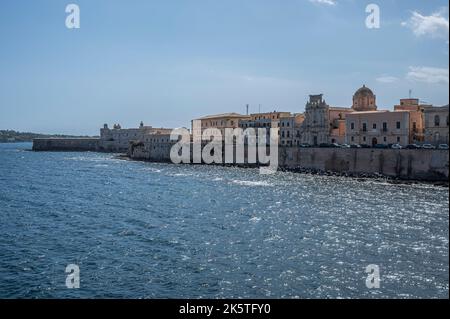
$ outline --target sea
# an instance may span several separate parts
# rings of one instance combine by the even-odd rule
[[[214,166],[165,164],[123,160],[115,154],[58,152],[31,152],[31,143],[0,144],[0,298],[334,298],[449,298],[449,188],[427,184],[394,184],[382,179],[364,179],[279,172],[273,175],[259,175],[259,169]]]

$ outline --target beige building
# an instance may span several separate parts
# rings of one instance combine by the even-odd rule
[[[424,117],[425,143],[431,143],[436,145],[441,144],[449,144],[449,105],[445,106],[439,107],[434,107],[430,106],[424,108]]]
[[[297,146],[301,144],[301,126],[305,118],[303,114],[299,113],[298,114],[294,114],[287,117],[281,117],[279,125],[279,144],[283,146]]]
[[[382,110],[377,110],[376,97],[369,88],[363,86],[354,95],[352,108],[354,112],[347,114],[346,125],[346,143],[371,145],[382,144],[400,144],[404,146],[413,143],[420,143],[424,141],[424,109],[430,106],[420,104],[418,99],[413,98],[401,99],[399,104],[394,106],[394,111]]]
[[[290,117],[292,113],[288,112],[282,112],[272,111],[274,112],[260,113],[255,113],[250,115],[252,121],[265,120],[278,121],[282,118]]]
[[[379,144],[398,144],[405,145],[409,144],[410,118],[410,111],[397,111],[393,112],[387,111],[367,111],[355,112],[347,114],[346,123],[346,143],[351,144],[371,145],[372,146]]]
[[[419,99],[413,98],[409,98],[405,99],[401,99],[399,105],[395,105],[394,108],[395,111],[409,111],[410,115],[410,122],[409,143],[420,143],[424,141],[424,108],[429,107],[429,105],[424,105],[419,103]]]
[[[211,115],[192,120],[191,126],[192,128],[192,132],[196,138],[200,137],[204,130],[210,128],[216,128],[220,130],[223,138],[225,134],[225,128],[238,128],[240,121],[250,120],[252,116],[235,113],[225,113],[223,114]]]

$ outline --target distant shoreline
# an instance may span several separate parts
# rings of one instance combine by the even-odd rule
[[[0,143],[4,144],[8,143],[24,143],[33,142],[33,139],[40,138],[93,138],[90,136],[78,136],[74,135],[54,134],[33,133],[31,132],[22,132],[11,130],[0,130]]]

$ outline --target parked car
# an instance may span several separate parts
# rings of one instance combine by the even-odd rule
[[[388,145],[384,144],[377,144],[373,147],[375,148],[382,149],[387,149],[388,147]]]
[[[331,144],[326,143],[323,143],[319,144],[319,147],[323,148],[327,148],[331,147]]]
[[[436,147],[430,144],[423,144],[422,147],[424,149],[435,149]]]
[[[340,144],[336,143],[332,143],[330,146],[330,147],[335,148],[339,148],[342,146]]]
[[[350,148],[361,148],[362,146],[358,144],[352,144],[351,143]]]
[[[439,144],[438,149],[443,150],[449,150],[449,145],[445,144]]]
[[[394,144],[390,147],[393,149],[402,149],[403,147],[399,144]]]
[[[352,147],[348,144],[341,144],[340,147],[343,148],[349,148]]]
[[[415,144],[409,144],[404,148],[409,149],[420,149],[421,147],[419,145]]]
[[[302,148],[309,148],[312,146],[309,144],[300,144],[299,147]]]
[[[371,146],[367,144],[361,144],[361,146],[360,144],[361,148],[371,148]]]

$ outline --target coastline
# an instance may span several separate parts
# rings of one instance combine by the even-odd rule
[[[393,184],[406,185],[412,185],[417,184],[424,185],[431,185],[439,187],[448,188],[450,187],[449,181],[435,181],[423,179],[408,179],[397,177],[396,178],[389,176],[376,173],[368,174],[370,173],[362,173],[340,172],[329,171],[303,168],[298,167],[294,168],[280,166],[277,171],[283,172],[287,172],[305,175],[330,176],[350,178],[363,182],[377,180]],[[187,165],[200,166],[207,165],[227,167],[252,168],[258,168],[258,165],[247,165],[225,164],[198,164],[194,163],[184,164],[174,164],[169,161],[155,161],[143,159],[136,159],[132,158],[126,154],[117,154],[112,158],[121,160],[137,162],[156,163],[162,163],[174,165]]]

